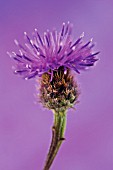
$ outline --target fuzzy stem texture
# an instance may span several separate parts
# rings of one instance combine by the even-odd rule
[[[58,112],[54,112],[54,124],[52,128],[52,139],[51,143],[47,157],[44,168],[42,169],[45,170],[50,170],[50,168],[55,158],[60,147],[62,143],[65,139],[64,136],[66,124],[66,112],[64,111],[60,112],[62,111]]]

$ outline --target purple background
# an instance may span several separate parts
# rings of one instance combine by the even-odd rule
[[[51,170],[113,170],[113,0],[68,0],[70,1],[62,0],[50,0],[46,1],[42,0],[34,0],[30,1],[26,0],[1,0],[0,3],[0,170],[41,170],[44,163],[46,154],[50,143],[52,122],[53,118],[51,111],[43,109],[40,104],[35,105],[34,103],[35,99],[33,95],[35,92],[35,80],[29,81],[25,81],[18,77],[13,75],[11,67],[13,64],[12,60],[6,55],[6,51],[11,51],[17,49],[13,42],[15,38],[23,42],[23,32],[26,31],[31,34],[36,26],[41,34],[47,29],[55,27],[60,30],[62,22],[67,22],[68,20],[74,24],[73,37],[77,38],[84,30],[85,36],[84,40],[88,40],[93,37],[95,42],[98,42],[94,51],[101,51],[100,60],[95,68],[87,72],[82,72],[82,74],[77,76],[81,89],[80,103],[76,107],[76,111],[70,110],[68,113],[68,118],[66,134],[66,140],[63,145],[55,160]]]

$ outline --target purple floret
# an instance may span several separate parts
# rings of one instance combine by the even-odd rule
[[[17,74],[22,75],[25,79],[29,79],[34,77],[38,75],[39,76],[46,72],[50,72],[52,75],[52,71],[59,68],[61,66],[65,66],[63,67],[68,68],[77,72],[78,73],[80,73],[80,70],[85,70],[94,65],[94,63],[99,59],[95,56],[100,52],[92,53],[92,49],[94,45],[91,40],[85,44],[82,43],[83,33],[73,44],[71,36],[72,30],[72,25],[68,22],[67,24],[63,23],[62,30],[58,33],[55,29],[51,32],[47,30],[41,38],[36,28],[32,38],[31,40],[25,31],[24,35],[25,33],[25,39],[26,41],[24,46],[20,45],[16,39],[15,42],[16,44],[19,48],[19,52],[18,54],[14,52],[10,53],[8,53],[15,61],[16,62],[16,66],[14,68],[14,72]]]

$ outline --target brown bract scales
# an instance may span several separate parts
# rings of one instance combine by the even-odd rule
[[[51,74],[47,73],[44,73],[42,76],[40,86],[40,99],[44,107],[48,108],[55,111],[64,111],[68,109],[68,108],[72,108],[77,101],[78,95],[79,95],[78,90],[77,84],[74,79],[73,75],[71,73],[69,68],[64,69],[63,65],[62,67],[58,67],[60,68],[54,71],[53,72],[52,81],[51,78]],[[51,70],[50,71],[51,73]]]

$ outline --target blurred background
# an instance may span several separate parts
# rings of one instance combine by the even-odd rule
[[[11,68],[14,63],[6,54],[7,51],[15,51],[17,49],[13,41],[15,38],[22,42],[23,42],[23,32],[26,31],[30,36],[36,27],[41,34],[47,29],[51,29],[56,28],[60,31],[62,23],[69,21],[73,23],[74,27],[73,32],[73,38],[76,40],[84,30],[85,34],[84,41],[86,41],[93,37],[94,41],[98,43],[93,51],[102,51],[99,55],[100,60],[97,64],[96,67],[87,72],[83,72],[79,75],[76,76],[81,90],[80,103],[76,105],[76,110],[69,110],[68,115],[66,135],[65,134],[66,140],[63,144],[52,166],[51,170],[113,170],[113,1],[111,0],[61,0],[28,0],[0,0],[0,170],[41,170],[43,166],[50,142],[51,138],[51,130],[53,119],[52,112],[45,109],[39,104],[34,104],[36,99],[33,94],[36,94],[35,85],[35,80],[25,81],[17,76],[14,75]]]

